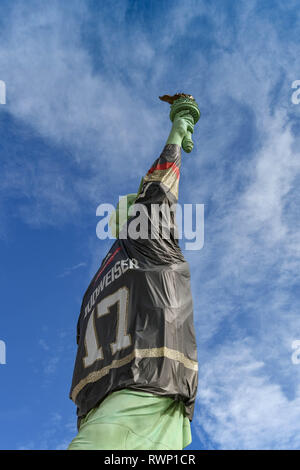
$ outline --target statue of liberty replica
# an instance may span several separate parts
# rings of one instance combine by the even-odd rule
[[[193,150],[192,133],[201,113],[192,95],[178,93],[173,96],[165,95],[159,99],[170,103],[170,116],[172,127],[163,150],[142,179],[137,194],[130,194],[121,199],[110,219],[109,225],[116,239],[85,292],[77,325],[77,353],[70,393],[70,397],[77,406],[77,434],[69,445],[68,450],[116,449],[121,450],[182,450],[191,443],[191,423],[193,417],[198,378],[197,350],[193,317],[193,305],[190,284],[190,271],[178,243],[175,211],[178,195],[181,161],[181,147],[187,154]],[[172,208],[161,217],[155,212],[156,207]]]

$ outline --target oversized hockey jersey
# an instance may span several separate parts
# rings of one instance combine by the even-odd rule
[[[176,236],[175,211],[169,211],[169,220],[152,210],[163,204],[168,209],[177,203],[181,158],[181,147],[174,144],[167,144],[144,178],[136,203],[141,205],[143,211],[130,217],[93,278],[84,296],[77,325],[77,341],[78,347],[70,393],[70,397],[76,405],[79,419],[87,414],[91,409],[100,404],[109,393],[122,389],[139,390],[184,401],[186,415],[192,421],[197,388],[198,373],[197,352],[193,318],[193,305],[191,293],[189,267],[182,254]],[[148,222],[147,235],[136,236],[137,221]],[[171,228],[170,235],[166,236],[166,223]]]

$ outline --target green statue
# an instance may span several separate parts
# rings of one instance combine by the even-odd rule
[[[182,449],[191,443],[191,432],[190,423],[193,417],[198,379],[197,351],[193,319],[193,305],[190,286],[190,272],[173,231],[165,238],[162,233],[161,219],[152,218],[152,208],[158,205],[169,207],[177,203],[181,160],[181,148],[189,154],[193,148],[192,134],[200,113],[197,103],[191,95],[179,93],[173,96],[165,95],[159,98],[171,104],[170,115],[172,128],[163,150],[141,181],[138,192],[127,196],[125,205],[120,201],[110,221],[111,230],[116,239],[92,280],[84,296],[77,326],[77,341],[78,347],[70,393],[70,397],[77,406],[78,433],[69,445],[70,450],[100,449],[115,450],[159,450]],[[138,207],[142,208],[144,219],[151,224],[155,237],[131,237],[130,227],[137,220],[133,210]],[[171,214],[171,229],[176,226],[175,215]]]

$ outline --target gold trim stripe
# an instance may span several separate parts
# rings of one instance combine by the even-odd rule
[[[169,168],[165,170],[154,170],[151,174],[147,174],[144,178],[144,181],[147,182],[155,181],[162,182],[165,186],[169,187],[168,188],[174,196],[178,199],[179,178],[177,176],[172,170],[171,172]]]
[[[170,359],[175,360],[183,364],[187,368],[198,372],[198,363],[189,359],[182,353],[178,351],[164,347],[159,348],[143,349],[135,349],[132,353],[125,357],[119,360],[115,360],[109,365],[101,369],[102,370],[92,372],[79,382],[74,388],[71,396],[73,401],[75,402],[76,398],[79,393],[88,383],[92,383],[97,381],[109,373],[111,369],[118,368],[129,363],[132,359],[136,358],[157,357],[166,357]]]

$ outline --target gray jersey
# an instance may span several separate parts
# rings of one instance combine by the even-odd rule
[[[80,314],[77,325],[77,341],[78,347],[70,395],[77,406],[77,413],[80,418],[84,416],[110,393],[124,388],[143,391],[183,401],[187,417],[192,420],[196,395],[198,375],[197,352],[193,319],[193,306],[190,285],[190,276],[189,267],[182,254],[176,238],[176,226],[174,212],[169,212],[169,220],[170,236],[166,239],[164,231],[166,220],[154,213],[152,208],[162,204],[170,208],[177,200],[181,158],[181,148],[174,144],[168,144],[143,179],[143,185],[136,201],[143,209],[140,220],[149,222],[147,230],[149,237],[138,237],[131,235],[130,224],[138,220],[137,215],[130,217],[119,237],[112,246],[92,280],[83,298]]]

